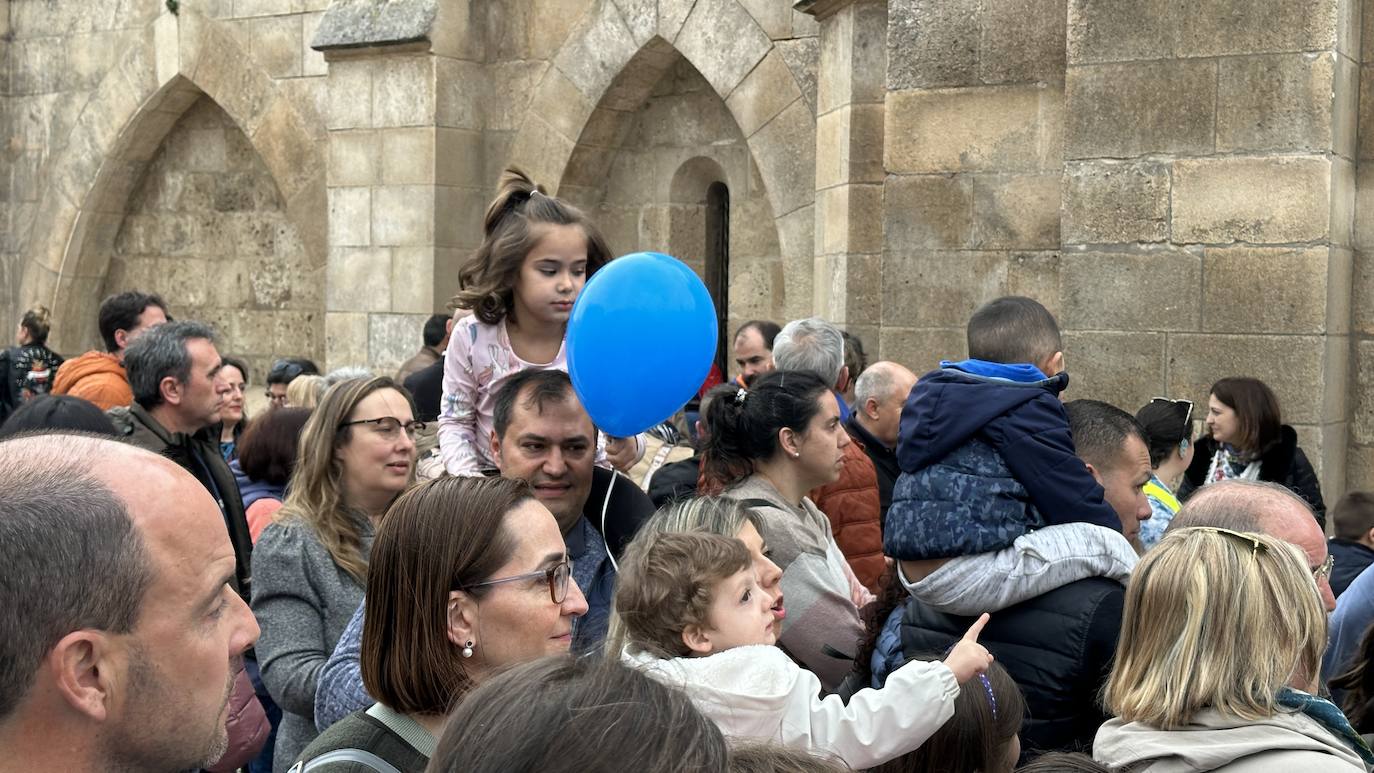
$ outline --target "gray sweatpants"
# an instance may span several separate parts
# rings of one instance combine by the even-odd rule
[[[909,582],[898,567],[898,577],[911,596],[936,609],[950,614],[967,615],[996,612],[1077,580],[1093,577],[1105,577],[1126,583],[1139,558],[1130,543],[1118,531],[1086,523],[1071,523],[1046,527],[1019,537],[1011,547],[995,552],[954,558],[925,578],[915,583]]]

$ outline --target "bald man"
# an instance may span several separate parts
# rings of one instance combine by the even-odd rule
[[[73,434],[19,437],[0,444],[0,616],[0,771],[175,771],[208,767],[226,753],[229,696],[259,629],[246,603],[234,590],[236,556],[216,502],[195,478],[167,458],[115,441]]]
[[[1325,536],[1317,522],[1309,505],[1287,488],[1274,483],[1232,480],[1211,484],[1197,491],[1172,520],[1166,532],[1189,527],[1209,527],[1230,529],[1236,531],[1262,533],[1295,545],[1305,556],[1324,606],[1328,612],[1335,610],[1336,602],[1329,581],[1331,566]]]
[[[906,400],[918,378],[912,371],[895,362],[879,361],[867,367],[857,379],[855,385],[855,405],[845,426],[851,437],[857,440],[874,464],[880,499],[880,519],[884,523],[891,503],[894,484],[901,471],[894,451],[898,441],[901,413]]]

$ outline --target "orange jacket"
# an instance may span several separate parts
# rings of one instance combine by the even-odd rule
[[[839,478],[834,482],[810,491],[809,495],[814,503],[829,519],[836,542],[859,580],[875,594],[879,593],[887,567],[883,552],[883,540],[876,469],[859,440],[852,440],[845,448],[843,463]]]
[[[68,360],[59,368],[51,391],[57,395],[69,395],[90,401],[104,411],[117,407],[127,407],[134,401],[124,368],[117,355],[98,351],[91,351],[73,359]]]

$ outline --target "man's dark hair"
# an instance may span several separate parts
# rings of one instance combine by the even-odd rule
[[[977,309],[970,318],[966,329],[969,358],[1007,364],[1024,363],[1038,364],[1063,349],[1059,328],[1056,320],[1044,306],[1029,297],[1007,296],[992,301]]]
[[[316,364],[311,359],[291,357],[278,359],[272,365],[265,380],[265,385],[278,384],[288,384],[300,375],[319,375],[320,371]]]
[[[1127,437],[1135,437],[1148,447],[1148,440],[1143,429],[1137,420],[1128,413],[1107,403],[1095,400],[1080,399],[1065,404],[1070,430],[1078,457],[1098,470],[1112,469],[1119,462]]]
[[[118,634],[128,633],[135,624],[145,591],[152,579],[147,551],[123,501],[88,472],[104,449],[92,436],[71,435],[66,437],[32,436],[10,439],[0,444],[0,540],[0,652],[0,721],[4,721],[25,697],[44,658],[62,637],[76,630],[93,629]]]
[[[107,352],[117,352],[119,348],[115,336],[116,331],[121,330],[127,331],[137,327],[141,315],[149,306],[156,306],[166,314],[167,310],[166,304],[159,295],[133,291],[128,291],[107,297],[101,304],[98,313],[98,327]]]
[[[767,349],[772,352],[775,340],[782,328],[779,324],[766,320],[752,320],[741,324],[733,338],[737,339],[748,330],[753,329],[759,333]]]
[[[1353,491],[1344,495],[1333,508],[1334,535],[1339,538],[1356,541],[1365,536],[1374,526],[1374,494],[1361,491]]]
[[[162,324],[141,335],[126,349],[124,361],[131,390],[136,402],[147,411],[164,402],[159,386],[163,378],[172,377],[179,383],[186,383],[190,377],[192,361],[187,345],[189,340],[202,339],[215,342],[214,329],[200,322],[182,321]]]
[[[510,377],[496,393],[493,410],[493,428],[497,437],[503,439],[512,421],[517,403],[543,411],[547,404],[560,404],[575,395],[570,378],[566,372],[555,369],[542,370],[526,369]]]
[[[442,342],[447,332],[447,324],[449,317],[443,314],[434,314],[425,322],[422,334],[423,342],[426,347],[436,347]]]

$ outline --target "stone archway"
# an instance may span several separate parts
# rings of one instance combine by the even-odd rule
[[[739,0],[598,0],[568,37],[538,87],[513,144],[511,158],[541,180],[558,181],[559,189],[589,187],[604,177],[634,113],[670,65],[680,57],[697,70],[724,103],[744,137],[770,206],[784,263],[786,316],[799,316],[811,310],[814,267],[815,118],[794,75],[772,41]]]
[[[53,346],[71,351],[91,344],[99,291],[127,200],[143,168],[182,113],[204,94],[219,104],[245,134],[271,174],[312,265],[324,265],[327,249],[323,218],[317,216],[325,207],[325,166],[322,156],[323,124],[293,108],[289,98],[252,60],[231,27],[183,7],[179,15],[164,13],[151,23],[96,88],[69,134],[64,151],[53,156],[25,252],[21,298],[63,310],[52,333]]]

